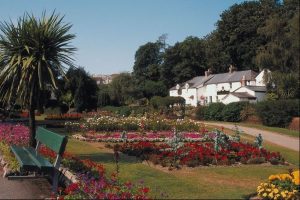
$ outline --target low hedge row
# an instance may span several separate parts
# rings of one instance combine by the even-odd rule
[[[264,101],[254,104],[250,104],[247,102],[234,102],[226,105],[222,103],[213,103],[206,106],[199,106],[196,111],[196,118],[202,120],[226,121],[231,122],[239,122],[244,120],[245,116],[250,109],[248,108],[252,108],[257,116],[260,118],[263,124],[268,126],[283,127],[287,127],[291,121],[293,117],[299,117],[299,100],[278,100],[276,101]]]
[[[226,105],[222,103],[212,103],[207,106],[200,106],[196,111],[196,118],[202,120],[207,120],[222,121],[237,122],[241,121],[241,112],[245,106],[249,104],[246,102],[234,102],[227,105]]]
[[[290,123],[291,122],[293,117],[299,117],[299,100],[279,100],[275,101],[266,101],[257,103],[256,106],[257,115],[259,116],[262,121],[264,125],[270,126],[283,127],[287,127]]]

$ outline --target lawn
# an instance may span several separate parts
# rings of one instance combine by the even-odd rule
[[[270,127],[259,124],[245,123],[244,122],[238,123],[229,122],[211,121],[212,122],[228,124],[238,124],[236,125],[252,128],[256,128],[256,129],[268,131],[277,133],[293,137],[298,137],[300,136],[299,133],[300,133],[299,131],[291,130],[284,128],[274,127]]]
[[[268,178],[269,174],[286,172],[290,168],[295,168],[295,165],[285,166],[246,165],[240,166],[222,167],[201,167],[170,171],[157,167],[153,167],[141,162],[134,157],[130,157],[122,154],[120,158],[120,176],[121,180],[129,180],[138,181],[143,180],[147,186],[151,186],[151,196],[158,198],[162,198],[162,192],[169,198],[194,198],[192,199],[199,198],[242,198],[256,191],[256,186],[262,181]],[[88,158],[103,164],[107,170],[108,173],[113,172],[116,168],[114,163],[113,154],[109,149],[104,148],[104,146],[94,143],[89,143],[70,139],[66,150],[83,158]],[[270,144],[266,145],[275,150],[279,150],[289,156],[286,158],[292,163],[298,164],[298,153],[291,151],[285,151],[286,149]]]

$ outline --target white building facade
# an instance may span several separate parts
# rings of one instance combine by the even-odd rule
[[[178,84],[170,89],[169,92],[170,96],[179,96],[183,97],[186,101],[186,105],[196,106],[199,105],[206,105],[210,103],[219,102],[226,104],[233,102],[246,101],[251,103],[261,101],[263,100],[266,92],[266,89],[264,81],[264,74],[271,72],[267,70],[264,70],[259,73],[257,73],[251,70],[239,71],[234,71],[231,65],[228,73],[216,74],[210,74],[206,71],[206,76],[199,76],[192,79],[182,84]]]

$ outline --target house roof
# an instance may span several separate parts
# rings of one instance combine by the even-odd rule
[[[201,86],[202,85],[203,85],[215,75],[208,75],[210,76],[205,77],[207,76],[200,76],[194,77],[194,78],[183,83],[179,84],[180,85],[180,89],[186,88],[185,87],[186,83],[190,84],[189,85],[189,88],[197,88]],[[176,86],[174,86],[169,90],[176,90]]]
[[[230,93],[226,96],[230,95],[230,94],[235,96],[239,98],[245,98],[252,99],[256,99],[256,97],[249,94],[250,93],[244,92],[234,92]]]
[[[253,91],[260,92],[266,92],[267,90],[265,86],[253,86],[247,85],[249,86],[244,86],[247,88]]]
[[[211,84],[223,83],[230,82],[238,82],[242,80],[243,76],[245,76],[246,81],[255,80],[257,73],[251,70],[246,70],[244,71],[235,71],[231,73],[227,73],[215,74],[210,80],[206,82],[206,85]]]

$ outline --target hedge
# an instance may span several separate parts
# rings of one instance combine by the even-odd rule
[[[242,111],[249,106],[254,109],[264,125],[269,126],[283,127],[287,127],[291,121],[293,117],[299,117],[299,100],[278,100],[276,101],[265,101],[250,105],[248,102],[235,102],[225,105],[221,103],[212,103],[207,106],[199,106],[196,111],[196,119],[202,120],[225,121],[234,122],[238,122],[242,121],[242,115],[243,115]]]
[[[290,123],[291,122],[293,117],[299,117],[299,99],[297,100],[287,100],[269,101],[265,101],[257,103],[256,108],[257,113],[258,115],[261,119],[263,124],[269,126],[283,127],[287,127]]]
[[[242,118],[241,117],[241,112],[245,106],[249,104],[248,102],[232,102],[225,106],[221,114],[223,121],[234,122],[240,122]]]

